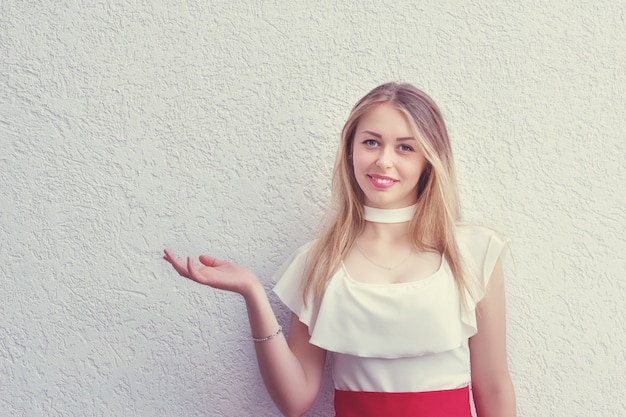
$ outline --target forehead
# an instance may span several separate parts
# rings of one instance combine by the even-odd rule
[[[410,123],[404,113],[389,103],[382,103],[367,111],[359,120],[357,126],[356,133],[359,134],[365,130],[375,132],[384,136],[399,137],[412,136],[413,134]]]

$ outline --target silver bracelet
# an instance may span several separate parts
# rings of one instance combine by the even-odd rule
[[[267,341],[275,337],[281,333],[282,333],[282,326],[279,326],[279,328],[275,333],[263,338],[256,338],[252,337],[252,340],[255,342],[262,342]]]

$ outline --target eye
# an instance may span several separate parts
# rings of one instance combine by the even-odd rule
[[[401,144],[399,147],[400,151],[403,152],[411,152],[415,150],[410,146],[405,144]]]
[[[363,141],[363,145],[364,144],[368,147],[375,147],[379,144],[378,143],[376,140],[372,139],[367,139]]]

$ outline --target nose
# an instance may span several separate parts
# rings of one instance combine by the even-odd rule
[[[390,151],[385,148],[381,148],[381,150],[378,158],[376,161],[376,166],[377,166],[382,169],[387,169],[392,167],[393,165],[393,159],[391,151]]]

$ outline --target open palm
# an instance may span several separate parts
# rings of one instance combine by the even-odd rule
[[[199,257],[200,265],[196,264],[191,257],[187,257],[186,261],[179,258],[169,249],[165,249],[163,258],[170,263],[177,272],[182,276],[197,282],[201,284],[210,286],[214,288],[235,292],[243,295],[248,290],[258,281],[256,277],[251,271],[244,267],[234,263],[220,260],[208,255],[202,255]]]

